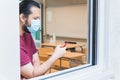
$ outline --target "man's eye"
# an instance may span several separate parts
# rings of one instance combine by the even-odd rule
[[[34,18],[34,20],[37,20],[41,18],[39,18]]]
[[[34,18],[34,20],[37,20],[39,18]]]

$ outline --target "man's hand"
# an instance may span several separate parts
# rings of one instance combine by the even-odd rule
[[[62,57],[66,52],[66,47],[61,47],[61,45],[58,45],[55,49],[53,56],[57,59]]]

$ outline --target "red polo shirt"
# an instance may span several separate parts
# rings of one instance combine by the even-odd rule
[[[30,61],[32,64],[33,54],[37,52],[37,50],[35,46],[34,42],[30,33],[26,33],[22,36],[20,36],[20,66],[23,66],[29,63]]]

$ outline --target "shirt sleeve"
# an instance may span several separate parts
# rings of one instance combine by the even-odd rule
[[[30,59],[26,52],[22,49],[20,49],[20,66],[23,66],[29,63],[30,62],[32,61]]]

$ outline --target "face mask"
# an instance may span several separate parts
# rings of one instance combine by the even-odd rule
[[[41,21],[39,20],[31,20],[31,26],[27,27],[28,30],[32,33],[36,32],[37,30],[38,32],[38,28],[39,29],[41,25]]]

